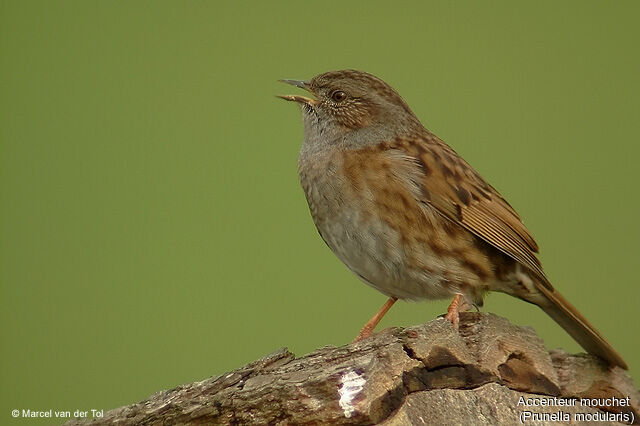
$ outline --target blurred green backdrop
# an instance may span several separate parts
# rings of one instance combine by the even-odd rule
[[[1,1],[0,6],[0,260],[1,373],[0,423],[12,422],[10,409],[106,409],[141,400],[153,392],[225,372],[285,345],[300,355],[322,345],[347,343],[386,298],[358,281],[334,256],[317,235],[297,181],[296,160],[303,132],[298,109],[272,96],[296,90],[275,82],[280,78],[306,78],[331,69],[358,68],[377,74],[398,89],[428,128],[447,141],[511,201],[538,240],[550,280],[620,349],[638,379],[638,277],[638,169],[640,122],[639,2],[623,2],[418,2],[393,5],[389,2],[169,2]],[[579,351],[577,344],[537,308],[503,295],[490,295],[485,309],[536,328],[549,346]],[[381,327],[411,325],[429,320],[446,310],[444,302],[395,305]]]

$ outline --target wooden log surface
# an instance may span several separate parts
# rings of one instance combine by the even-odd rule
[[[386,329],[360,342],[340,347],[324,347],[299,358],[284,348],[231,372],[157,393],[143,401],[109,411],[100,419],[69,421],[68,425],[112,425],[234,424],[262,425],[327,424],[375,424],[392,425],[425,424],[503,425],[523,424],[540,425],[565,423],[578,424],[637,424],[640,411],[640,393],[626,372],[618,367],[612,368],[590,355],[571,355],[559,350],[549,352],[532,328],[515,326],[505,319],[489,313],[462,312],[458,331],[442,317],[415,327]]]

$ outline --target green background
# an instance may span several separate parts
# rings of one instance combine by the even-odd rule
[[[368,2],[63,2],[1,1],[0,8],[0,264],[1,373],[0,423],[12,422],[10,409],[108,409],[142,399],[159,390],[226,372],[285,345],[300,356],[320,346],[347,344],[386,298],[358,281],[333,255],[316,233],[297,179],[296,160],[303,132],[297,106],[274,98],[274,94],[298,91],[275,81],[280,78],[307,78],[332,69],[357,68],[380,75],[400,92],[426,126],[455,148],[516,207],[541,246],[541,259],[552,282],[598,327],[628,361],[637,380],[640,361],[638,334],[638,187],[640,85],[639,2],[418,2],[414,3]],[[548,346],[580,351],[570,337],[534,306],[497,293],[487,298],[484,309],[535,327]],[[447,301],[396,304],[380,327],[411,325],[429,320],[445,311]]]

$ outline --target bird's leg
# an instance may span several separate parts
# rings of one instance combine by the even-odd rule
[[[398,298],[390,297],[375,315],[367,322],[353,341],[352,343],[354,343],[370,336],[377,325],[392,306],[397,300]]]
[[[450,305],[449,306],[445,315],[445,319],[451,322],[456,330],[458,330],[459,324],[459,315],[460,311],[464,311],[469,310],[472,306],[467,302],[466,297],[462,294],[456,293]]]

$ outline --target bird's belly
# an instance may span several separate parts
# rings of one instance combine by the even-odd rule
[[[359,211],[345,209],[330,220],[315,220],[317,227],[327,244],[341,261],[361,279],[384,294],[401,299],[439,299],[448,297],[456,292],[455,284],[447,280],[445,261],[427,250],[414,248],[405,243],[397,232],[382,221],[370,218],[364,221]]]
[[[460,285],[468,275],[460,267],[458,258],[437,254],[431,247],[428,241],[428,235],[424,235],[420,238],[407,238],[377,213],[377,207],[372,199],[354,196],[355,187],[326,171],[311,178],[305,173],[301,173],[301,180],[314,222],[322,237],[330,248],[345,265],[366,283],[388,296],[411,300],[447,298],[460,291]]]

